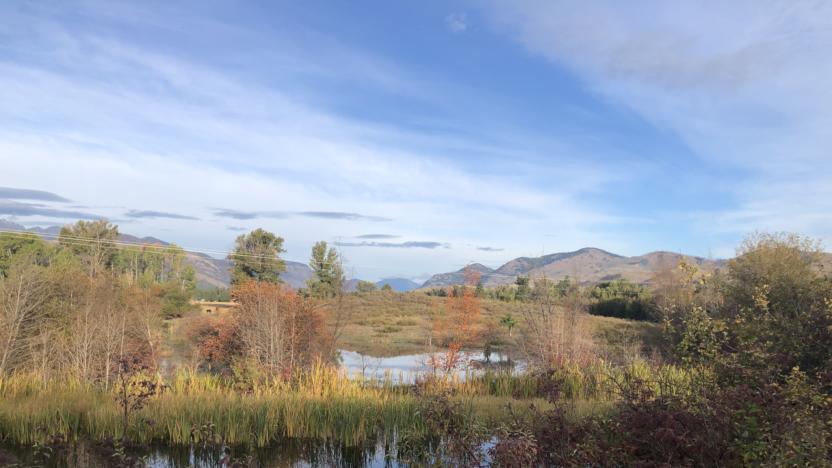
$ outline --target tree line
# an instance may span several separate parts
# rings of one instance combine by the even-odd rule
[[[128,245],[120,242],[116,225],[103,221],[84,221],[62,228],[56,243],[47,243],[34,234],[0,234],[0,375],[23,370],[34,372],[45,380],[62,374],[86,381],[97,381],[106,386],[112,383],[118,360],[127,355],[140,356],[147,361],[158,361],[163,320],[180,314],[188,308],[191,295],[196,286],[194,270],[184,262],[184,250],[174,245]]]
[[[33,233],[0,233],[0,377],[15,372],[35,372],[43,381],[62,376],[109,387],[113,385],[119,361],[139,362],[151,370],[163,370],[165,338],[170,332],[170,320],[192,310],[191,300],[196,293],[196,274],[183,249],[173,244],[134,244],[122,241],[117,226],[104,220],[82,221],[63,227],[54,242],[48,242]],[[314,274],[303,291],[294,291],[281,283],[283,239],[260,228],[237,238],[232,253],[232,288],[227,297],[221,290],[212,292],[217,298],[233,298],[240,306],[230,317],[203,323],[201,329],[189,330],[194,346],[188,363],[196,368],[237,364],[269,373],[286,373],[315,359],[331,360],[346,314],[342,299],[344,276],[339,253],[322,241],[313,246],[310,262]]]

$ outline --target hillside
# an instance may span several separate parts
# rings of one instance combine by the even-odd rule
[[[479,264],[471,265],[483,275],[481,280],[485,286],[494,286],[513,283],[518,275],[536,278],[545,277],[554,280],[570,277],[582,282],[591,283],[611,280],[621,278],[638,283],[647,283],[655,274],[663,269],[674,266],[683,258],[705,270],[712,270],[723,264],[723,260],[711,260],[669,252],[652,252],[641,256],[629,257],[619,255],[595,248],[585,248],[572,252],[556,253],[538,257],[522,257],[514,259],[494,270]],[[425,288],[450,286],[464,282],[464,268],[454,272],[435,275],[421,286]]]
[[[476,271],[482,275],[482,281],[485,282],[487,278],[491,278],[496,271],[479,263],[475,263],[454,272],[437,274],[428,279],[421,287],[423,288],[448,286],[456,284],[463,284],[465,279],[465,270],[469,268]]]

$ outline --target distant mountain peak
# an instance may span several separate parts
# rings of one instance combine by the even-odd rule
[[[463,272],[467,270],[474,270],[481,273],[489,273],[494,271],[493,269],[484,265],[480,263],[470,263],[458,271]]]
[[[406,292],[411,291],[420,287],[419,283],[417,283],[410,279],[397,277],[390,278],[385,278],[375,283],[380,289],[386,285],[390,285],[393,290],[399,292]]]

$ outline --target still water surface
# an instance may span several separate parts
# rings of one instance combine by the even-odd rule
[[[406,465],[399,462],[395,444],[382,440],[360,446],[348,446],[336,441],[285,438],[261,449],[249,449],[241,447],[209,446],[176,447],[158,446],[126,450],[127,465],[132,461],[135,465],[156,468],[204,467],[304,467],[395,468]],[[81,442],[49,447],[20,447],[0,444],[0,466],[89,468],[103,466],[118,466],[119,457],[104,443]],[[395,383],[412,383],[420,376],[430,373],[430,354],[418,354],[379,358],[341,350],[341,365],[350,376],[364,375],[364,379],[377,380],[391,379]],[[523,362],[517,362],[500,353],[492,353],[487,360],[482,353],[466,353],[464,362],[455,373],[462,378],[479,374],[485,367],[511,370],[516,373],[525,371]],[[488,447],[483,446],[483,457]]]

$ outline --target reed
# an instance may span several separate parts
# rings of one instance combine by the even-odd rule
[[[479,396],[490,396],[520,399],[527,399],[541,396],[541,387],[546,379],[556,380],[562,398],[570,401],[615,401],[621,397],[621,390],[628,381],[638,379],[657,395],[672,393],[681,393],[691,390],[693,381],[702,377],[689,370],[671,365],[654,366],[642,360],[636,360],[625,366],[616,366],[602,360],[593,360],[586,362],[565,362],[555,369],[546,373],[530,373],[516,374],[500,371],[489,371],[467,378],[458,375],[444,376],[424,379],[420,384],[434,391],[449,390],[456,394],[472,397]]]
[[[421,422],[416,413],[417,399],[403,391],[395,391],[391,381],[381,385],[367,386],[327,366],[316,366],[289,381],[277,379],[259,382],[248,391],[240,392],[232,382],[212,375],[182,373],[174,376],[166,387],[131,417],[128,435],[135,442],[177,444],[208,442],[262,446],[283,437],[335,439],[353,446],[382,436],[390,439],[398,428],[419,429]],[[29,375],[16,375],[0,381],[0,436],[5,441],[23,444],[42,442],[51,435],[62,434],[74,439],[102,440],[121,434],[121,417],[112,391],[81,384],[64,385],[59,381],[41,382]]]
[[[413,385],[402,385],[390,373],[380,380],[365,379],[360,375],[351,376],[335,367],[317,364],[290,379],[260,378],[246,383],[243,391],[238,382],[211,374],[179,372],[165,382],[160,393],[151,398],[143,408],[131,416],[128,437],[135,442],[177,445],[210,442],[262,447],[285,437],[333,440],[355,446],[381,437],[391,441],[397,432],[426,430],[418,414],[419,398],[413,391]],[[73,439],[102,440],[119,436],[122,432],[120,412],[113,391],[70,379],[54,379],[43,381],[32,375],[17,374],[0,379],[0,439],[17,444],[43,443],[50,435],[60,434]],[[599,361],[588,364],[567,364],[560,367],[552,378],[559,379],[562,396],[573,408],[576,417],[606,410],[620,395],[618,389],[629,379],[640,378],[658,392],[691,388],[689,372],[670,366],[656,368],[638,360],[626,367],[615,367]],[[457,376],[419,381],[422,393],[449,391],[455,398],[464,399],[475,416],[490,425],[508,421],[507,406],[510,402],[515,413],[531,406],[544,409],[548,403],[540,397],[541,377],[533,374],[513,375],[506,372],[487,372],[467,379]]]

